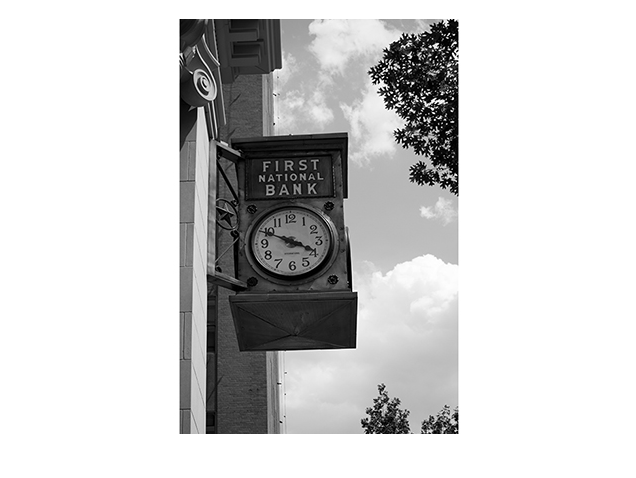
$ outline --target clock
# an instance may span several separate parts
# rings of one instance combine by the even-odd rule
[[[321,211],[307,206],[287,205],[269,210],[258,217],[248,231],[247,258],[254,268],[276,282],[282,283],[291,282],[312,278],[331,264],[335,258],[339,244],[335,226],[329,217]]]

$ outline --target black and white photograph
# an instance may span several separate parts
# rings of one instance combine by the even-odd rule
[[[458,434],[458,87],[459,29],[457,20],[259,20],[181,19],[180,24],[180,151],[181,308],[180,315],[180,433],[235,434],[270,433],[301,434]]]
[[[0,43],[3,54],[0,192],[2,219],[0,329],[2,477],[49,477],[349,476],[636,477],[631,436],[636,420],[634,306],[631,273],[636,267],[632,125],[636,101],[632,18],[625,2],[606,2],[603,9],[565,2],[392,2],[381,5],[339,2],[302,3],[132,2],[87,3],[64,1],[3,4]],[[461,214],[459,196],[459,152],[461,156]]]

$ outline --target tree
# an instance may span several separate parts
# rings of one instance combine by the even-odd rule
[[[399,409],[401,401],[397,398],[389,399],[385,384],[383,383],[378,386],[379,396],[373,400],[373,407],[366,408],[366,414],[370,417],[360,420],[365,434],[406,434],[410,433],[410,428],[408,420],[409,411]]]
[[[410,181],[420,185],[438,185],[458,196],[458,23],[455,19],[432,24],[429,32],[417,34],[404,34],[397,40],[384,49],[382,60],[368,71],[374,85],[382,84],[378,91],[383,98],[386,108],[395,111],[405,122],[405,126],[394,131],[395,140],[405,148],[411,147],[416,155],[424,155],[430,164],[420,161],[410,167]]]
[[[452,413],[449,406],[445,405],[442,410],[438,412],[437,417],[429,416],[428,420],[423,420],[421,427],[421,434],[458,434],[458,407],[456,407]]]

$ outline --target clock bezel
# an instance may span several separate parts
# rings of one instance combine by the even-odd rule
[[[329,269],[333,264],[337,256],[337,252],[340,246],[340,239],[335,225],[329,216],[319,209],[310,205],[291,202],[290,203],[278,204],[263,211],[254,218],[247,230],[246,235],[246,257],[253,270],[262,277],[272,282],[279,284],[300,284],[312,281]],[[307,213],[315,215],[320,220],[324,223],[329,234],[330,243],[329,250],[321,262],[315,268],[297,275],[288,275],[278,274],[266,268],[257,260],[253,251],[253,237],[256,232],[256,226],[262,223],[264,219],[280,211],[289,209],[300,209]]]

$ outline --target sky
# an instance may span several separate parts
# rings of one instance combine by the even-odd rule
[[[363,433],[360,423],[377,392],[377,385],[385,383],[390,397],[398,397],[410,414],[411,431],[418,434],[421,421],[438,412],[445,405],[458,406],[458,198],[439,187],[419,186],[408,180],[409,166],[422,158],[396,144],[392,132],[401,125],[400,117],[386,109],[367,73],[368,69],[380,60],[383,49],[405,32],[423,32],[434,20],[282,20],[283,68],[274,72],[275,135],[345,132],[349,134],[349,195],[345,202],[345,219],[351,239],[354,290],[358,293],[358,315],[357,348],[347,350],[283,352],[284,384],[284,430],[290,434],[350,434]]]

